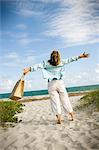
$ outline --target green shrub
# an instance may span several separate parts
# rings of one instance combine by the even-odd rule
[[[76,106],[76,109],[78,109],[90,106],[92,104],[93,104],[95,109],[98,111],[99,111],[99,90],[91,92],[90,93],[84,96],[80,99],[79,104],[80,105]]]
[[[18,119],[15,115],[16,113],[20,113],[23,109],[22,108],[23,105],[21,103],[12,101],[0,101],[0,122],[1,124],[7,122],[17,122],[18,120]]]

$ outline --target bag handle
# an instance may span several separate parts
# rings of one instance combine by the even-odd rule
[[[23,73],[21,77],[21,80],[24,80],[25,74]]]

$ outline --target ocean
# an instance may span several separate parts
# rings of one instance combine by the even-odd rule
[[[67,92],[77,92],[86,91],[95,90],[99,89],[99,84],[95,85],[92,85],[82,86],[70,87],[66,88]],[[48,90],[38,90],[36,91],[26,91],[24,92],[24,96],[34,96],[43,95],[47,95],[48,94]],[[6,98],[10,98],[9,97],[11,93],[2,93],[4,94],[0,94],[0,99]]]

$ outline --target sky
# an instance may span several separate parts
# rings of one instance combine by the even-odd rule
[[[35,64],[40,63],[44,60],[48,60],[52,51],[56,49],[60,52],[62,58],[69,58],[73,56],[77,56],[83,53],[83,52],[90,53],[90,57],[87,59],[82,59],[75,62],[69,64],[65,66],[66,72],[64,80],[66,87],[85,85],[99,84],[99,0],[39,0],[0,0],[0,5],[1,9],[0,14],[1,18],[0,29],[0,86],[0,93],[11,92],[16,82],[21,78],[22,74],[24,68],[29,67]],[[41,70],[30,73],[25,77],[25,91],[47,89],[47,81],[43,79]]]

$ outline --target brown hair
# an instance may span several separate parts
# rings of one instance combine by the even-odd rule
[[[50,60],[47,61],[51,64],[51,65],[56,66],[60,64],[60,53],[59,52],[54,50],[51,54],[50,56]]]

